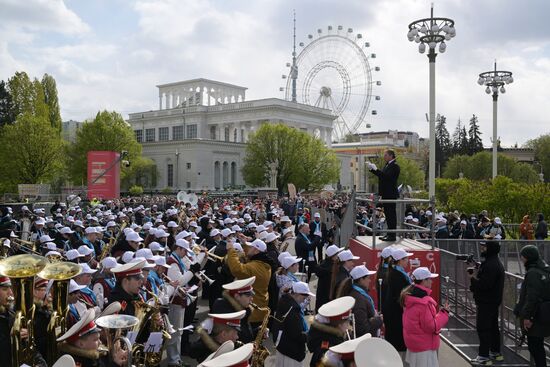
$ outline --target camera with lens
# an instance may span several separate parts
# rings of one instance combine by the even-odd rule
[[[472,254],[458,254],[454,257],[456,261],[463,261],[468,265],[472,265],[466,269],[469,274],[474,274],[474,270],[478,268],[480,264],[474,259],[474,255]]]

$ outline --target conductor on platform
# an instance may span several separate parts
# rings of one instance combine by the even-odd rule
[[[384,152],[383,158],[386,163],[382,170],[378,169],[374,163],[367,163],[369,170],[379,178],[379,195],[384,199],[398,199],[398,188],[397,183],[400,172],[400,168],[396,161],[396,156],[394,150],[389,149]],[[383,206],[386,217],[386,219],[388,230],[396,229],[396,203],[384,203]],[[389,233],[381,240],[388,241],[396,241],[396,233]]]

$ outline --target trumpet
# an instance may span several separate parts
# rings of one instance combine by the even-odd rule
[[[194,273],[195,276],[200,279],[203,283],[208,282],[210,285],[216,281],[212,279],[207,276],[204,272],[205,271],[202,271]]]
[[[219,261],[223,262],[225,261],[225,257],[220,256],[210,252],[206,252],[207,259],[211,261]]]

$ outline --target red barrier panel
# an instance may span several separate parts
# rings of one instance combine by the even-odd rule
[[[432,250],[430,246],[417,241],[405,239],[401,239],[393,244],[400,247],[413,254],[409,259],[409,267],[405,269],[409,274],[418,267],[427,267],[433,273],[440,273],[440,254],[438,249]],[[349,243],[349,248],[353,254],[361,258],[355,262],[358,266],[364,262],[369,270],[378,270],[380,262],[380,254],[383,248],[392,245],[392,243],[385,242],[377,240],[376,249],[372,249],[372,237],[368,236],[359,236],[355,239],[351,239]],[[432,296],[438,303],[440,296],[440,277],[434,279],[432,286]],[[371,286],[370,294],[373,298],[378,309],[378,294],[376,294],[375,280],[374,277]]]
[[[95,198],[102,199],[115,199],[120,198],[120,162],[117,162],[120,156],[119,152],[107,151],[91,151],[87,153],[88,165],[87,177],[88,183],[88,199],[91,200]]]

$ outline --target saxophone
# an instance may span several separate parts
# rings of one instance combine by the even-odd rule
[[[266,359],[270,354],[269,350],[262,345],[263,341],[267,328],[268,323],[270,316],[270,309],[267,307],[260,307],[252,302],[250,307],[257,309],[257,310],[266,312],[266,314],[259,329],[258,330],[256,338],[254,342],[254,351],[252,355],[251,362],[251,367],[263,367]]]

